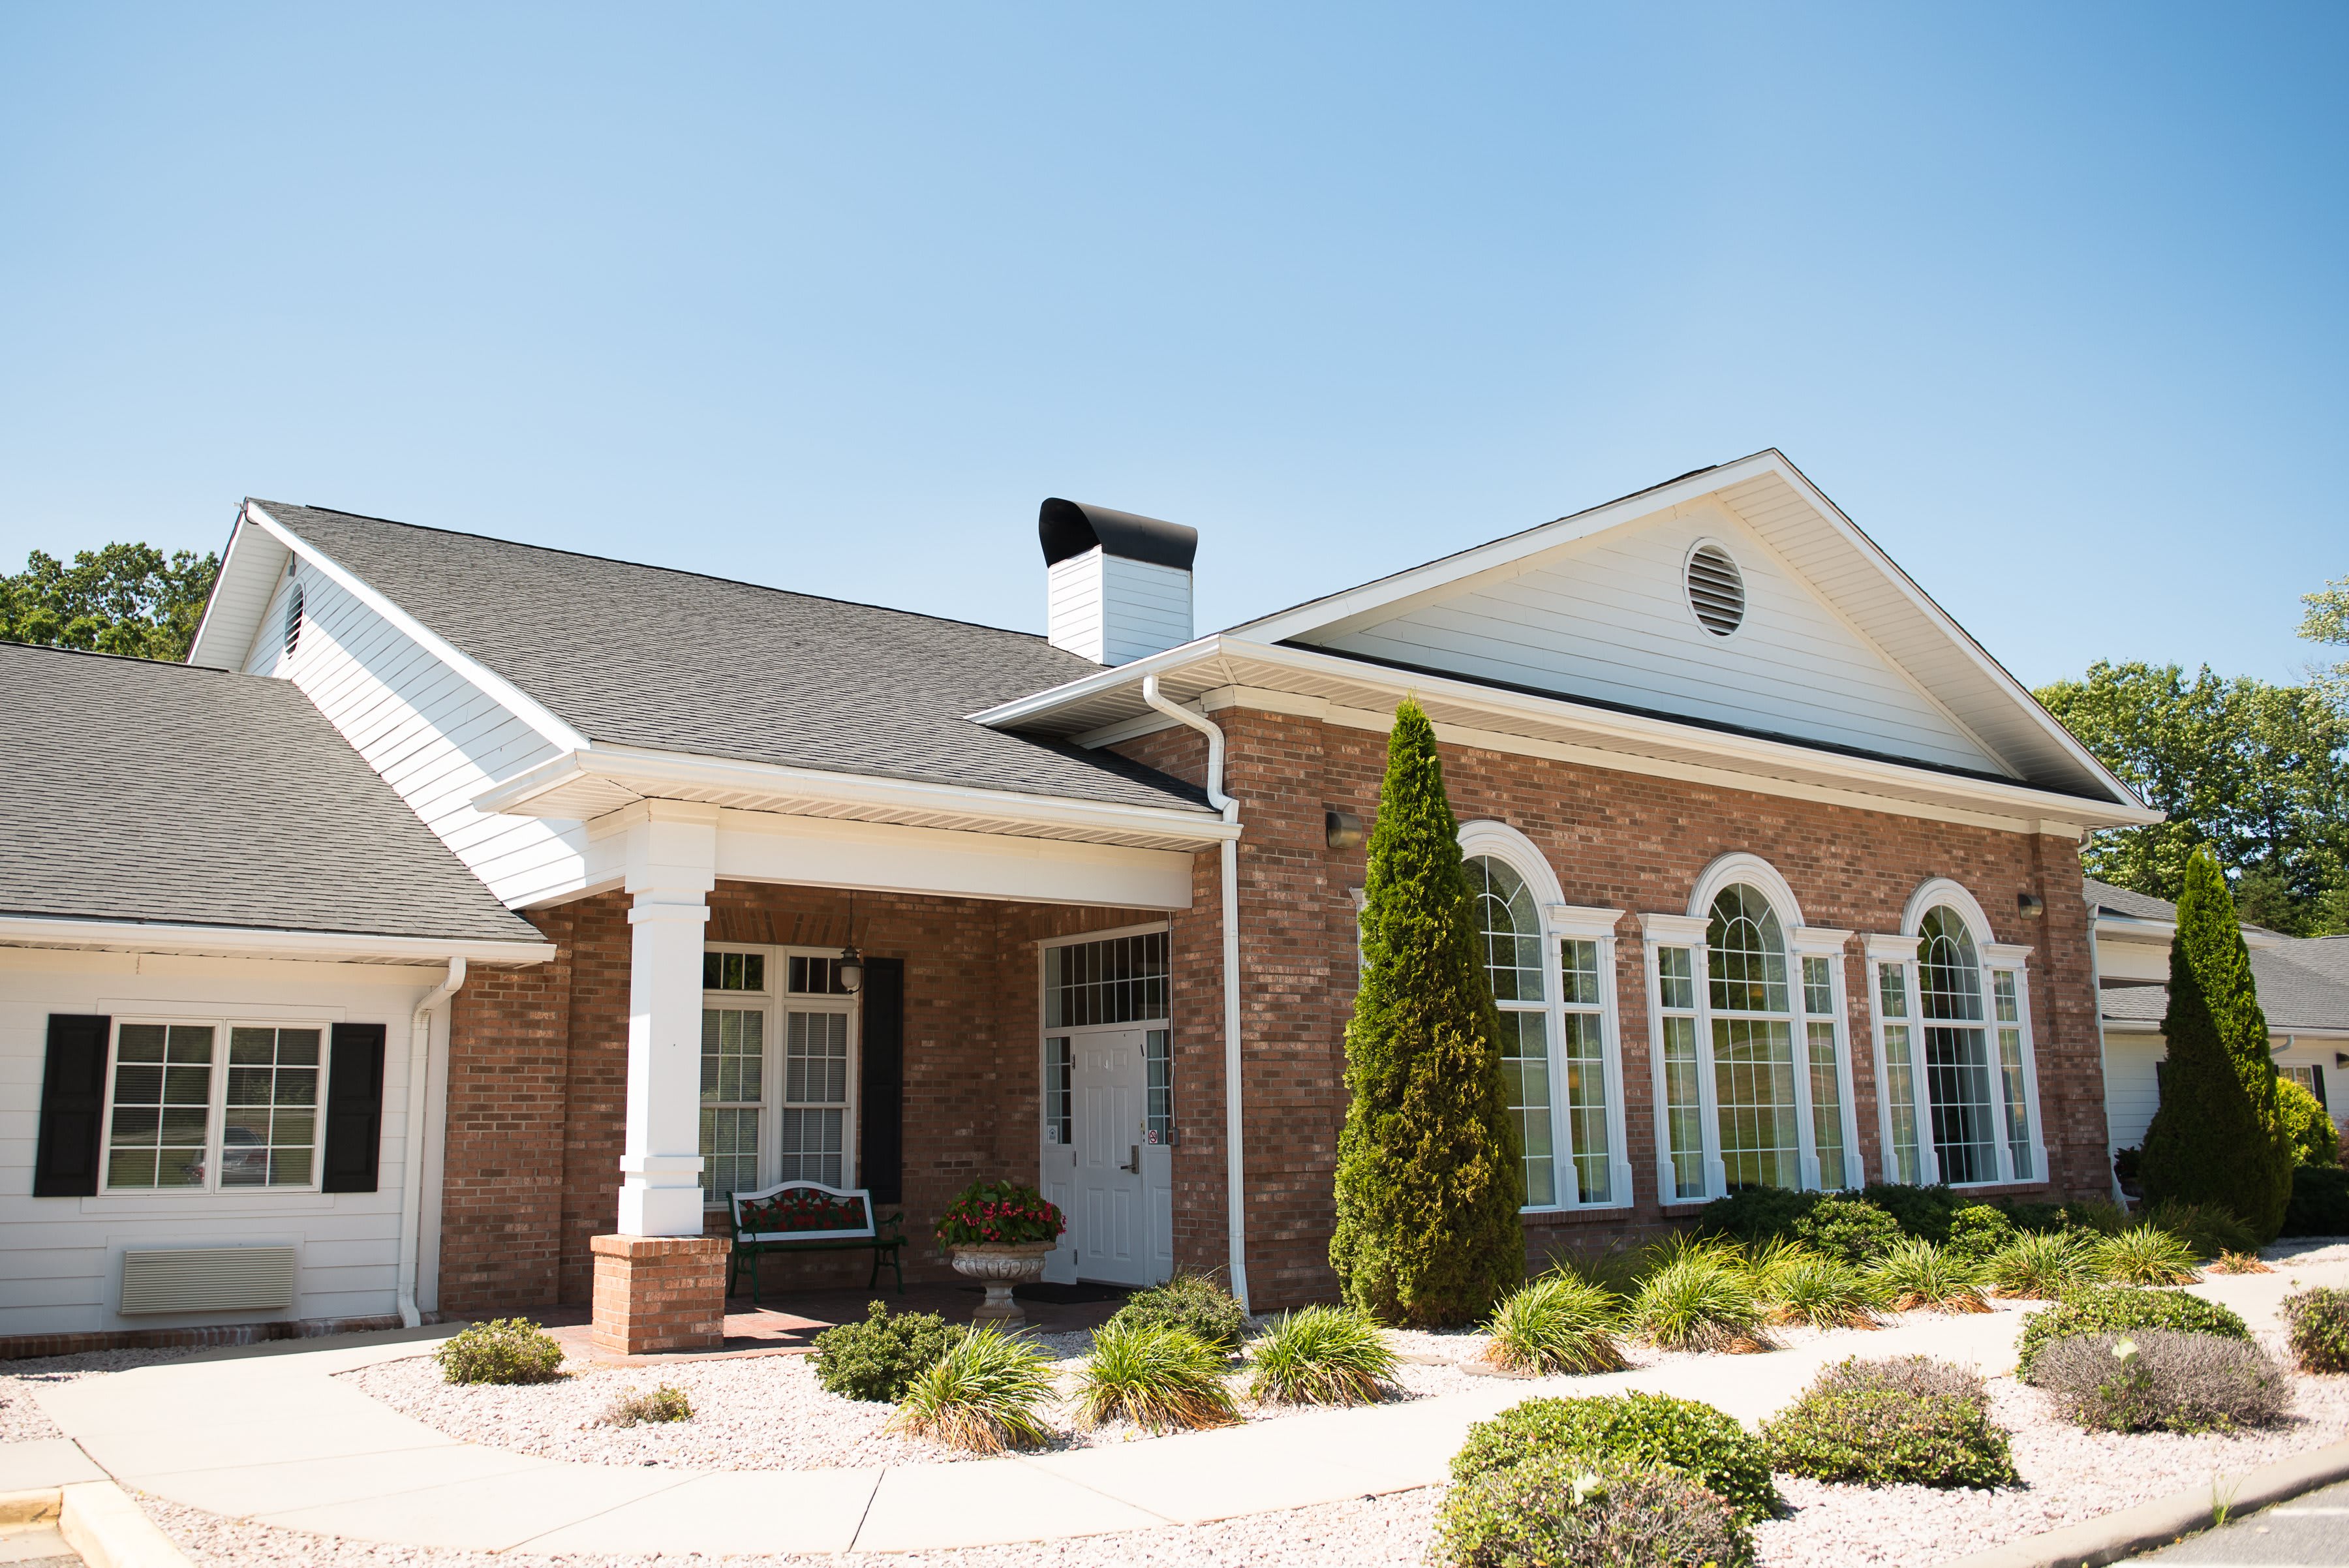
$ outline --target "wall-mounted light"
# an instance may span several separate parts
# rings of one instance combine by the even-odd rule
[[[1329,848],[1340,850],[1350,850],[1361,846],[1366,839],[1366,831],[1361,817],[1353,814],[1334,809],[1325,809],[1325,836]]]
[[[2044,898],[2038,895],[2026,892],[2018,894],[2016,901],[2019,913],[2024,919],[2038,919],[2044,916],[2045,907]]]

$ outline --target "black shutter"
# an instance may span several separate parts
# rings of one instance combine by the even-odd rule
[[[2321,1064],[2315,1064],[2311,1069],[2313,1094],[2321,1107],[2329,1111],[2329,1104],[2326,1093],[2324,1070]]]
[[[104,1083],[110,1021],[107,1016],[51,1014],[47,1021],[47,1053],[41,1095],[33,1197],[95,1196],[98,1189],[100,1133],[104,1106]]]
[[[861,995],[861,1049],[862,1053],[860,1141],[862,1180],[875,1205],[902,1202],[905,965],[903,959],[867,957]]]
[[[322,1190],[328,1192],[372,1192],[378,1189],[386,1026],[380,1023],[337,1023],[333,1026],[326,1111]]]

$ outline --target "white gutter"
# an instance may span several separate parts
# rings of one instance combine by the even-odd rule
[[[1206,737],[1208,750],[1205,785],[1208,802],[1235,830],[1219,844],[1224,1006],[1225,1081],[1229,1289],[1246,1311],[1249,1302],[1246,1259],[1246,1215],[1244,1200],[1244,1167],[1237,853],[1238,820],[1237,802],[1224,792],[1225,737],[1220,726],[1162,696],[1155,672],[1144,675],[1141,689],[1142,699],[1151,707]]]
[[[429,1040],[433,1011],[451,999],[466,980],[467,960],[459,956],[450,960],[446,981],[419,1002],[412,1015],[403,1159],[397,1305],[403,1327],[419,1327],[422,1319],[416,1301],[420,1265],[421,1209]]]
[[[455,958],[496,964],[533,964],[554,959],[558,950],[551,943],[525,939],[511,940],[399,937],[292,929],[24,916],[0,917],[0,945],[272,958],[438,964]]]

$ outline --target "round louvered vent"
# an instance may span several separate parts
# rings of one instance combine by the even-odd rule
[[[1692,608],[1701,624],[1715,636],[1727,637],[1736,631],[1745,616],[1746,596],[1739,568],[1727,553],[1717,545],[1704,545],[1692,553],[1686,566],[1686,589]]]

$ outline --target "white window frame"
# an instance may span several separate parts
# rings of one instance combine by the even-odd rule
[[[1930,1075],[1924,1070],[1924,1008],[1920,955],[1922,922],[1936,907],[1950,907],[1968,927],[1982,970],[1983,1035],[1992,1080],[1996,1176],[1986,1181],[1950,1184],[1959,1190],[1971,1190],[2014,1185],[2044,1185],[2050,1180],[2042,1116],[2028,967],[2031,946],[1998,943],[1983,908],[1963,883],[1939,876],[1919,885],[1906,905],[1899,939],[1868,938],[1872,953],[1878,942],[1899,943],[1904,957],[1910,1011],[1910,1043],[1921,1183],[1938,1183],[1942,1178],[1932,1135]],[[2022,1178],[2015,1176],[2001,1068],[1994,975],[2002,971],[2014,977],[2027,1114],[2031,1121],[2031,1144],[2036,1176]],[[1889,1113],[1886,1117],[1886,1168],[1891,1168]],[[1878,998],[1871,996],[1871,1012],[1879,1012]],[[1882,1066],[1879,1019],[1879,1073]]]
[[[704,953],[761,954],[765,961],[767,983],[763,992],[703,990],[702,1008],[762,1012],[761,1100],[758,1106],[757,1188],[770,1187],[781,1180],[781,1111],[786,1108],[840,1109],[843,1115],[841,1188],[860,1188],[861,1049],[862,992],[847,995],[795,994],[788,991],[789,961],[792,957],[834,960],[841,956],[838,948],[771,945],[712,940],[704,943]],[[846,1100],[838,1106],[802,1103],[796,1108],[785,1097],[787,1012],[836,1012],[847,1016]],[[724,1211],[725,1202],[705,1199],[706,1211]]]
[[[1181,1088],[1174,1081],[1171,1014],[1174,987],[1171,921],[1161,920],[1043,939],[1036,942],[1038,1113],[1037,1130],[1040,1149],[1072,1147],[1055,1143],[1047,1137],[1046,1082],[1050,1067],[1049,1042],[1055,1038],[1070,1039],[1073,1070],[1073,1042],[1079,1035],[1129,1031],[1164,1031],[1168,1034],[1170,1137],[1179,1142]],[[1156,933],[1169,933],[1167,1015],[1113,1023],[1050,1026],[1047,952],[1051,950]],[[1144,1113],[1147,1118],[1147,1072],[1145,1039]],[[1075,1106],[1070,1106],[1072,1137]]]
[[[1524,1206],[1525,1213],[1592,1212],[1631,1208],[1631,1168],[1628,1156],[1619,1033],[1616,935],[1621,910],[1569,905],[1547,859],[1526,835],[1504,823],[1481,819],[1462,826],[1458,839],[1464,860],[1483,857],[1502,861],[1525,882],[1537,914],[1537,938],[1542,957],[1543,1015],[1550,1090],[1549,1114],[1557,1203]],[[1583,1202],[1567,1105],[1567,1079],[1562,1054],[1565,1012],[1561,943],[1567,940],[1595,940],[1599,946],[1601,1058],[1608,1130],[1610,1198],[1601,1202]]]
[[[185,1014],[123,1014],[111,1018],[103,1086],[104,1099],[98,1146],[99,1197],[175,1200],[204,1198],[258,1199],[321,1193],[334,1022],[324,1019]],[[196,1187],[113,1186],[109,1179],[121,1029],[127,1024],[208,1028],[213,1033],[213,1053],[208,1086],[203,1184]],[[220,1182],[223,1165],[230,1042],[236,1028],[316,1031],[320,1037],[310,1179],[307,1183],[225,1187]]]
[[[1936,1185],[1939,1180],[1938,1157],[1934,1151],[1921,1063],[1920,1005],[1917,992],[1919,937],[1870,934],[1864,939],[1869,988],[1868,1000],[1876,1076],[1881,1179],[1890,1184],[1899,1180],[1889,1079],[1889,1026],[1907,1027],[1910,1088],[1909,1110],[1917,1128],[1918,1185]],[[1884,1012],[1879,969],[1897,969],[1901,975],[1908,1009],[1907,1016],[1894,1021]]]
[[[1817,1190],[1820,1175],[1809,1075],[1807,1023],[1815,1018],[1834,1025],[1846,1155],[1862,1186],[1866,1168],[1858,1149],[1844,958],[1851,931],[1806,926],[1793,889],[1773,865],[1759,857],[1741,852],[1720,856],[1697,877],[1685,915],[1640,914],[1649,1012],[1659,1200],[1667,1207],[1698,1205],[1726,1195],[1726,1171],[1722,1156],[1713,1050],[1708,938],[1713,903],[1730,887],[1741,883],[1760,892],[1777,916],[1787,944],[1789,1022],[1796,1070],[1793,1075],[1797,1136],[1797,1167],[1806,1190]],[[1692,954],[1703,1192],[1696,1197],[1679,1198],[1671,1142],[1660,954],[1664,948],[1686,948]],[[1836,1009],[1832,1017],[1808,1013],[1800,961],[1806,955],[1829,958]]]

